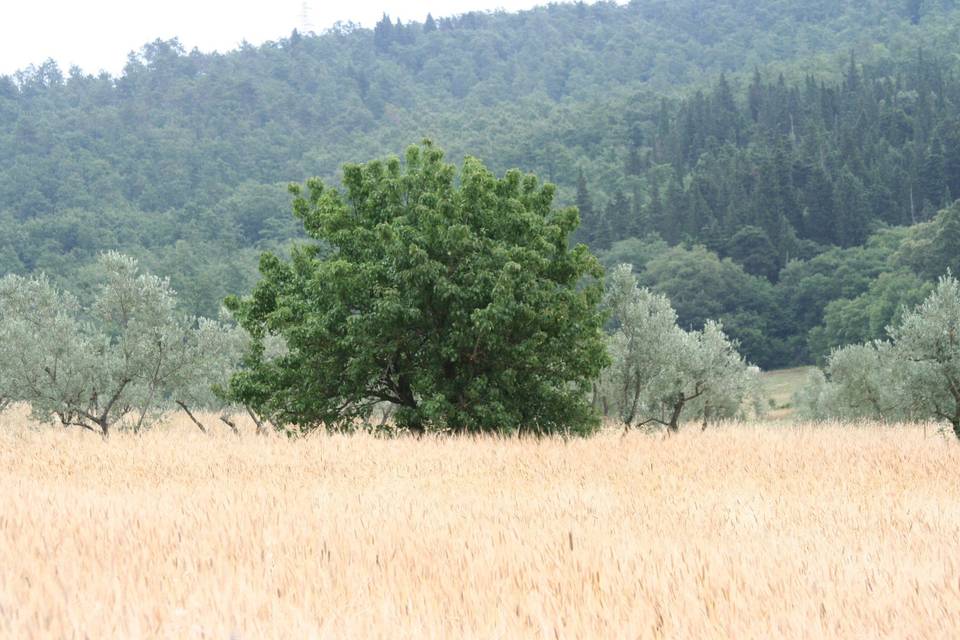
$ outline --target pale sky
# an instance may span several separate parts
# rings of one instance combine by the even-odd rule
[[[0,74],[9,74],[30,64],[39,64],[49,58],[56,60],[65,74],[74,63],[90,74],[103,69],[115,74],[120,73],[129,52],[150,41],[178,37],[187,50],[197,47],[203,51],[228,51],[245,39],[254,45],[288,36],[293,28],[301,28],[304,2],[297,0],[0,0]],[[325,0],[309,0],[310,22],[317,33],[340,21],[353,21],[371,28],[385,11],[396,19],[422,21],[429,11],[436,17],[460,14],[473,10],[519,10],[546,3],[538,0],[352,0],[336,2]]]

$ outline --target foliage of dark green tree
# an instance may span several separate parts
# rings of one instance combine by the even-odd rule
[[[636,273],[644,272],[648,263],[670,249],[670,247],[663,239],[656,235],[651,235],[644,238],[630,238],[616,242],[606,251],[601,252],[598,256],[601,262],[608,271],[622,264],[630,264]]]
[[[960,200],[950,207],[940,212],[933,221],[916,225],[895,256],[895,262],[899,265],[905,266],[926,280],[933,280],[945,274],[948,269],[954,273],[960,273]]]
[[[515,170],[498,179],[479,161],[468,157],[459,174],[438,149],[427,143],[409,149],[405,158],[344,166],[342,191],[310,179],[305,191],[295,187],[294,209],[310,237],[325,243],[299,246],[287,262],[267,252],[261,259],[262,278],[249,297],[229,299],[228,305],[254,340],[243,369],[229,385],[234,398],[277,423],[308,430],[319,426],[342,430],[369,419],[376,404],[390,403],[398,426],[412,431],[449,430],[456,432],[587,432],[598,424],[585,390],[606,363],[600,303],[602,268],[583,244],[569,249],[568,240],[579,222],[576,209],[553,209],[554,187]],[[282,337],[289,351],[278,358],[264,358],[261,340],[270,335]]]
[[[721,259],[700,245],[691,249],[675,247],[650,260],[639,276],[641,283],[666,296],[675,308],[680,327],[687,330],[700,330],[710,321],[722,322],[725,333],[741,345],[745,353],[750,353],[761,367],[771,368],[784,364],[785,357],[776,339],[777,325],[771,319],[777,318],[773,286],[767,280],[748,274],[740,266],[729,259]]]
[[[768,235],[758,227],[747,225],[742,228],[733,235],[727,243],[723,253],[742,266],[745,271],[751,275],[760,276],[772,281],[776,280],[780,271],[779,257]]]
[[[832,350],[847,345],[882,339],[888,327],[899,323],[904,313],[919,305],[933,291],[933,284],[906,270],[883,272],[870,284],[868,290],[854,298],[841,298],[831,301],[824,309],[823,324],[810,330],[808,339],[810,355],[817,360],[825,359]]]
[[[865,246],[844,249],[834,248],[805,261],[794,261],[781,271],[780,279],[775,288],[775,297],[780,320],[776,334],[782,338],[787,352],[787,361],[796,363],[813,362],[820,352],[811,353],[810,333],[823,324],[825,310],[831,302],[843,299],[854,299],[868,291],[875,279],[884,273],[895,270],[891,263],[894,255],[907,233],[903,230],[890,230],[874,235]],[[814,345],[822,345],[822,340],[814,339]]]

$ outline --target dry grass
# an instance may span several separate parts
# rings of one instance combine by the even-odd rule
[[[297,441],[201,435],[182,421],[139,438],[121,435],[106,443],[88,434],[31,428],[19,416],[0,416],[0,637],[55,638],[714,638],[948,638],[960,635],[960,445],[917,428],[737,426],[670,437],[609,433],[584,442],[441,439],[386,441],[365,437],[318,437]]]

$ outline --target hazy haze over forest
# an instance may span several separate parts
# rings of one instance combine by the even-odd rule
[[[293,29],[321,32],[338,22],[354,22],[370,28],[385,12],[406,22],[413,20],[422,21],[427,13],[446,16],[472,11],[501,9],[511,11],[530,8],[538,4],[535,0],[362,0],[343,4],[317,0],[232,1],[228,0],[168,0],[164,3],[121,0],[90,0],[83,2],[60,0],[39,0],[30,3],[13,2],[4,7],[4,19],[0,21],[0,74],[8,74],[53,57],[64,70],[75,64],[90,74],[105,70],[113,74],[121,72],[129,51],[138,51],[144,42],[177,37],[187,49],[224,52],[235,48],[244,40],[256,44],[288,36]]]

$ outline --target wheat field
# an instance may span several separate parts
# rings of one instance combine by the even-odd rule
[[[611,430],[589,440],[403,439],[392,441],[363,436],[318,436],[297,440],[201,434],[180,418],[141,437],[119,434],[106,443],[89,434],[37,427],[15,412],[0,416],[0,637],[11,638],[960,638],[960,445],[919,427],[732,425],[701,433],[694,427],[672,438]]]

